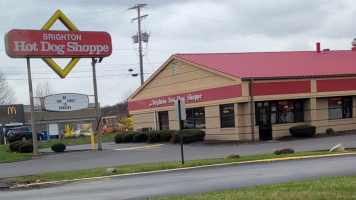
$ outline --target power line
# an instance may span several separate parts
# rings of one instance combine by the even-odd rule
[[[120,79],[120,81],[111,88],[103,93],[103,95],[108,93],[118,86],[119,85],[125,80],[126,80],[127,77],[122,78],[124,79]],[[102,97],[101,95],[100,97]]]
[[[62,78],[56,77],[34,77],[31,79],[36,80],[51,80],[55,79],[59,80],[63,80]],[[132,76],[132,74],[117,74],[115,75],[97,75],[98,78],[115,77],[120,76]],[[68,77],[65,78],[68,79],[77,79],[88,78],[92,78],[92,76],[82,76],[72,77],[68,76]],[[11,78],[6,78],[6,80],[27,80],[23,78],[20,79],[12,78]],[[151,73],[143,73],[146,74],[153,74]]]
[[[138,63],[126,63],[122,64],[114,63],[112,64],[104,64],[100,65],[100,69],[105,68],[110,68],[115,67],[114,69],[120,68],[128,66],[130,66],[130,68],[134,68],[131,66],[135,66],[140,64]],[[0,67],[0,72],[2,68],[18,69],[25,69],[25,67],[21,66],[13,66],[5,65]],[[35,69],[42,68],[48,68],[48,66],[44,64],[42,65],[38,65],[31,67],[32,69],[35,68]],[[81,64],[77,65],[75,66],[77,67],[89,67],[89,65]],[[154,63],[149,63],[152,64],[162,64],[162,62],[152,62]]]
[[[166,13],[174,15],[178,15],[196,19],[201,20],[210,21],[220,23],[230,24],[234,25],[247,27],[256,29],[260,29],[272,31],[283,32],[305,35],[318,36],[330,38],[340,38],[344,39],[345,37],[329,35],[320,34],[306,33],[290,30],[289,30],[278,28],[263,26],[259,26],[246,24],[235,22],[222,20],[218,19],[208,18],[197,16],[180,13],[169,11],[154,9],[151,8],[150,10],[159,12]]]
[[[329,35],[321,34],[306,33],[278,28],[263,26],[259,26],[241,23],[223,20],[198,16],[190,15],[182,13],[156,9],[150,8],[146,8],[154,11],[163,13],[167,13],[173,15],[177,15],[191,18],[201,20],[211,21],[213,22],[229,24],[247,27],[251,28],[268,30],[273,31],[285,32],[289,33],[306,35],[319,36],[333,38],[345,38],[345,37]],[[72,13],[70,14],[74,16],[77,15],[93,15],[93,13],[106,13],[115,12],[113,13],[125,12],[125,10],[108,10],[100,11],[89,12],[77,13]],[[48,16],[45,14],[38,14],[34,15],[0,15],[0,17],[4,18],[5,17],[37,17]],[[100,4],[97,2],[89,2],[85,1],[81,2],[73,1],[67,1],[73,3],[86,4],[90,3],[95,4]],[[116,4],[116,2],[115,2],[111,2],[109,3]],[[88,19],[84,19],[82,20],[86,20]],[[137,4],[140,5],[142,4]]]
[[[116,12],[125,12],[125,10],[111,10],[103,11],[99,10],[101,11],[86,12],[80,13],[71,13],[70,15],[74,16],[77,15],[93,15],[93,13],[101,13],[114,12],[118,13]],[[48,16],[48,14],[37,14],[35,15],[0,15],[0,17],[29,17],[41,17]],[[72,2],[73,4],[73,1],[69,1]]]

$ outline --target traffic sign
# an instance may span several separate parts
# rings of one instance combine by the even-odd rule
[[[174,101],[175,114],[176,120],[186,120],[185,104],[185,100],[183,99],[179,99]]]

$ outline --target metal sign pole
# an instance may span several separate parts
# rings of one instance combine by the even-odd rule
[[[95,64],[97,63],[97,59],[93,58],[92,59],[93,76],[94,92],[95,103],[96,115],[96,121],[95,132],[97,135],[97,140],[98,146],[97,150],[99,151],[103,150],[102,147],[101,134],[99,130],[98,129],[100,121],[99,105],[98,101],[97,84],[96,79],[96,75]],[[101,61],[100,59],[99,62]]]
[[[181,154],[181,160],[183,166],[184,164],[184,157],[183,144],[182,129],[181,118],[182,120],[181,113],[181,101],[182,100],[178,99],[178,104],[179,120],[179,126],[180,138]]]
[[[27,67],[28,75],[29,93],[30,97],[31,115],[32,135],[33,145],[33,151],[34,157],[39,157],[38,149],[37,136],[36,126],[35,115],[34,105],[33,96],[32,80],[31,76],[30,63],[30,58],[27,58]]]

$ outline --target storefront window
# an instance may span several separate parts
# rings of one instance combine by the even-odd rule
[[[295,121],[294,118],[294,102],[292,101],[280,101],[278,102],[279,112],[279,123],[291,123]]]
[[[350,97],[337,97],[333,98],[330,98],[328,99],[328,103],[329,119],[334,119],[351,118],[352,116],[352,98]]]
[[[270,107],[271,124],[281,124],[288,123],[303,122],[304,120],[303,104],[301,100],[285,100],[283,101],[259,102],[256,103],[256,107],[266,107]],[[258,120],[260,115],[260,114],[258,109],[256,109],[256,124]]]
[[[227,104],[225,105],[220,105],[220,114],[221,128],[235,127],[234,107],[234,104]]]
[[[204,107],[199,107],[201,108],[196,108],[186,109],[186,120],[183,121],[183,129],[201,129],[205,128],[205,114]]]
[[[169,122],[168,111],[164,111],[162,112],[158,112],[159,120],[159,129],[162,130],[169,130]]]

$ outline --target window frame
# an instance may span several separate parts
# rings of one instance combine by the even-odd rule
[[[219,106],[220,112],[220,127],[223,128],[234,128],[235,126],[235,112],[234,105],[233,103],[231,104],[224,104]],[[224,113],[225,109],[224,111],[225,108],[233,108],[229,110],[233,112],[231,113]]]
[[[266,106],[270,107],[271,120],[271,124],[282,124],[295,123],[304,122],[304,106],[303,99],[288,99],[286,100],[265,101],[263,101],[255,102],[255,110],[257,111],[257,108],[262,106]],[[283,113],[287,114],[285,116],[289,114],[291,116],[289,117],[293,117],[293,121],[283,121],[282,119],[282,115]],[[286,109],[286,111],[282,111],[281,106],[283,106],[282,102],[287,102],[287,105],[283,105],[289,107],[284,109]],[[257,127],[258,125],[259,117],[260,117],[258,112],[256,112],[255,117]]]
[[[204,129],[206,128],[205,113],[205,107],[197,107],[195,108],[190,108],[186,109],[186,120],[182,120],[181,125],[182,129]],[[187,123],[192,124],[192,127],[186,127],[185,124],[189,124]],[[204,127],[197,127],[198,125],[202,125]],[[200,112],[201,110],[204,112]],[[201,114],[202,113],[202,116],[200,116]],[[197,112],[198,110],[199,112]]]
[[[329,97],[328,100],[328,118],[329,120],[346,119],[353,118],[353,97],[351,96],[340,96],[338,97]],[[331,107],[331,106],[330,102],[334,99],[341,99],[341,104],[340,102],[339,107]],[[337,109],[341,109],[341,115],[340,117],[336,116],[335,117],[331,116],[331,111],[335,110],[339,110]],[[347,99],[348,101],[346,101]],[[348,104],[346,103],[348,102]]]
[[[175,75],[179,73],[179,71],[178,62],[173,62],[172,65],[172,74]]]
[[[159,130],[169,130],[169,118],[168,111],[162,111],[158,112],[158,118],[159,126]],[[167,115],[167,119],[162,119],[162,115]],[[164,125],[168,126],[167,127],[167,129],[163,129]]]

